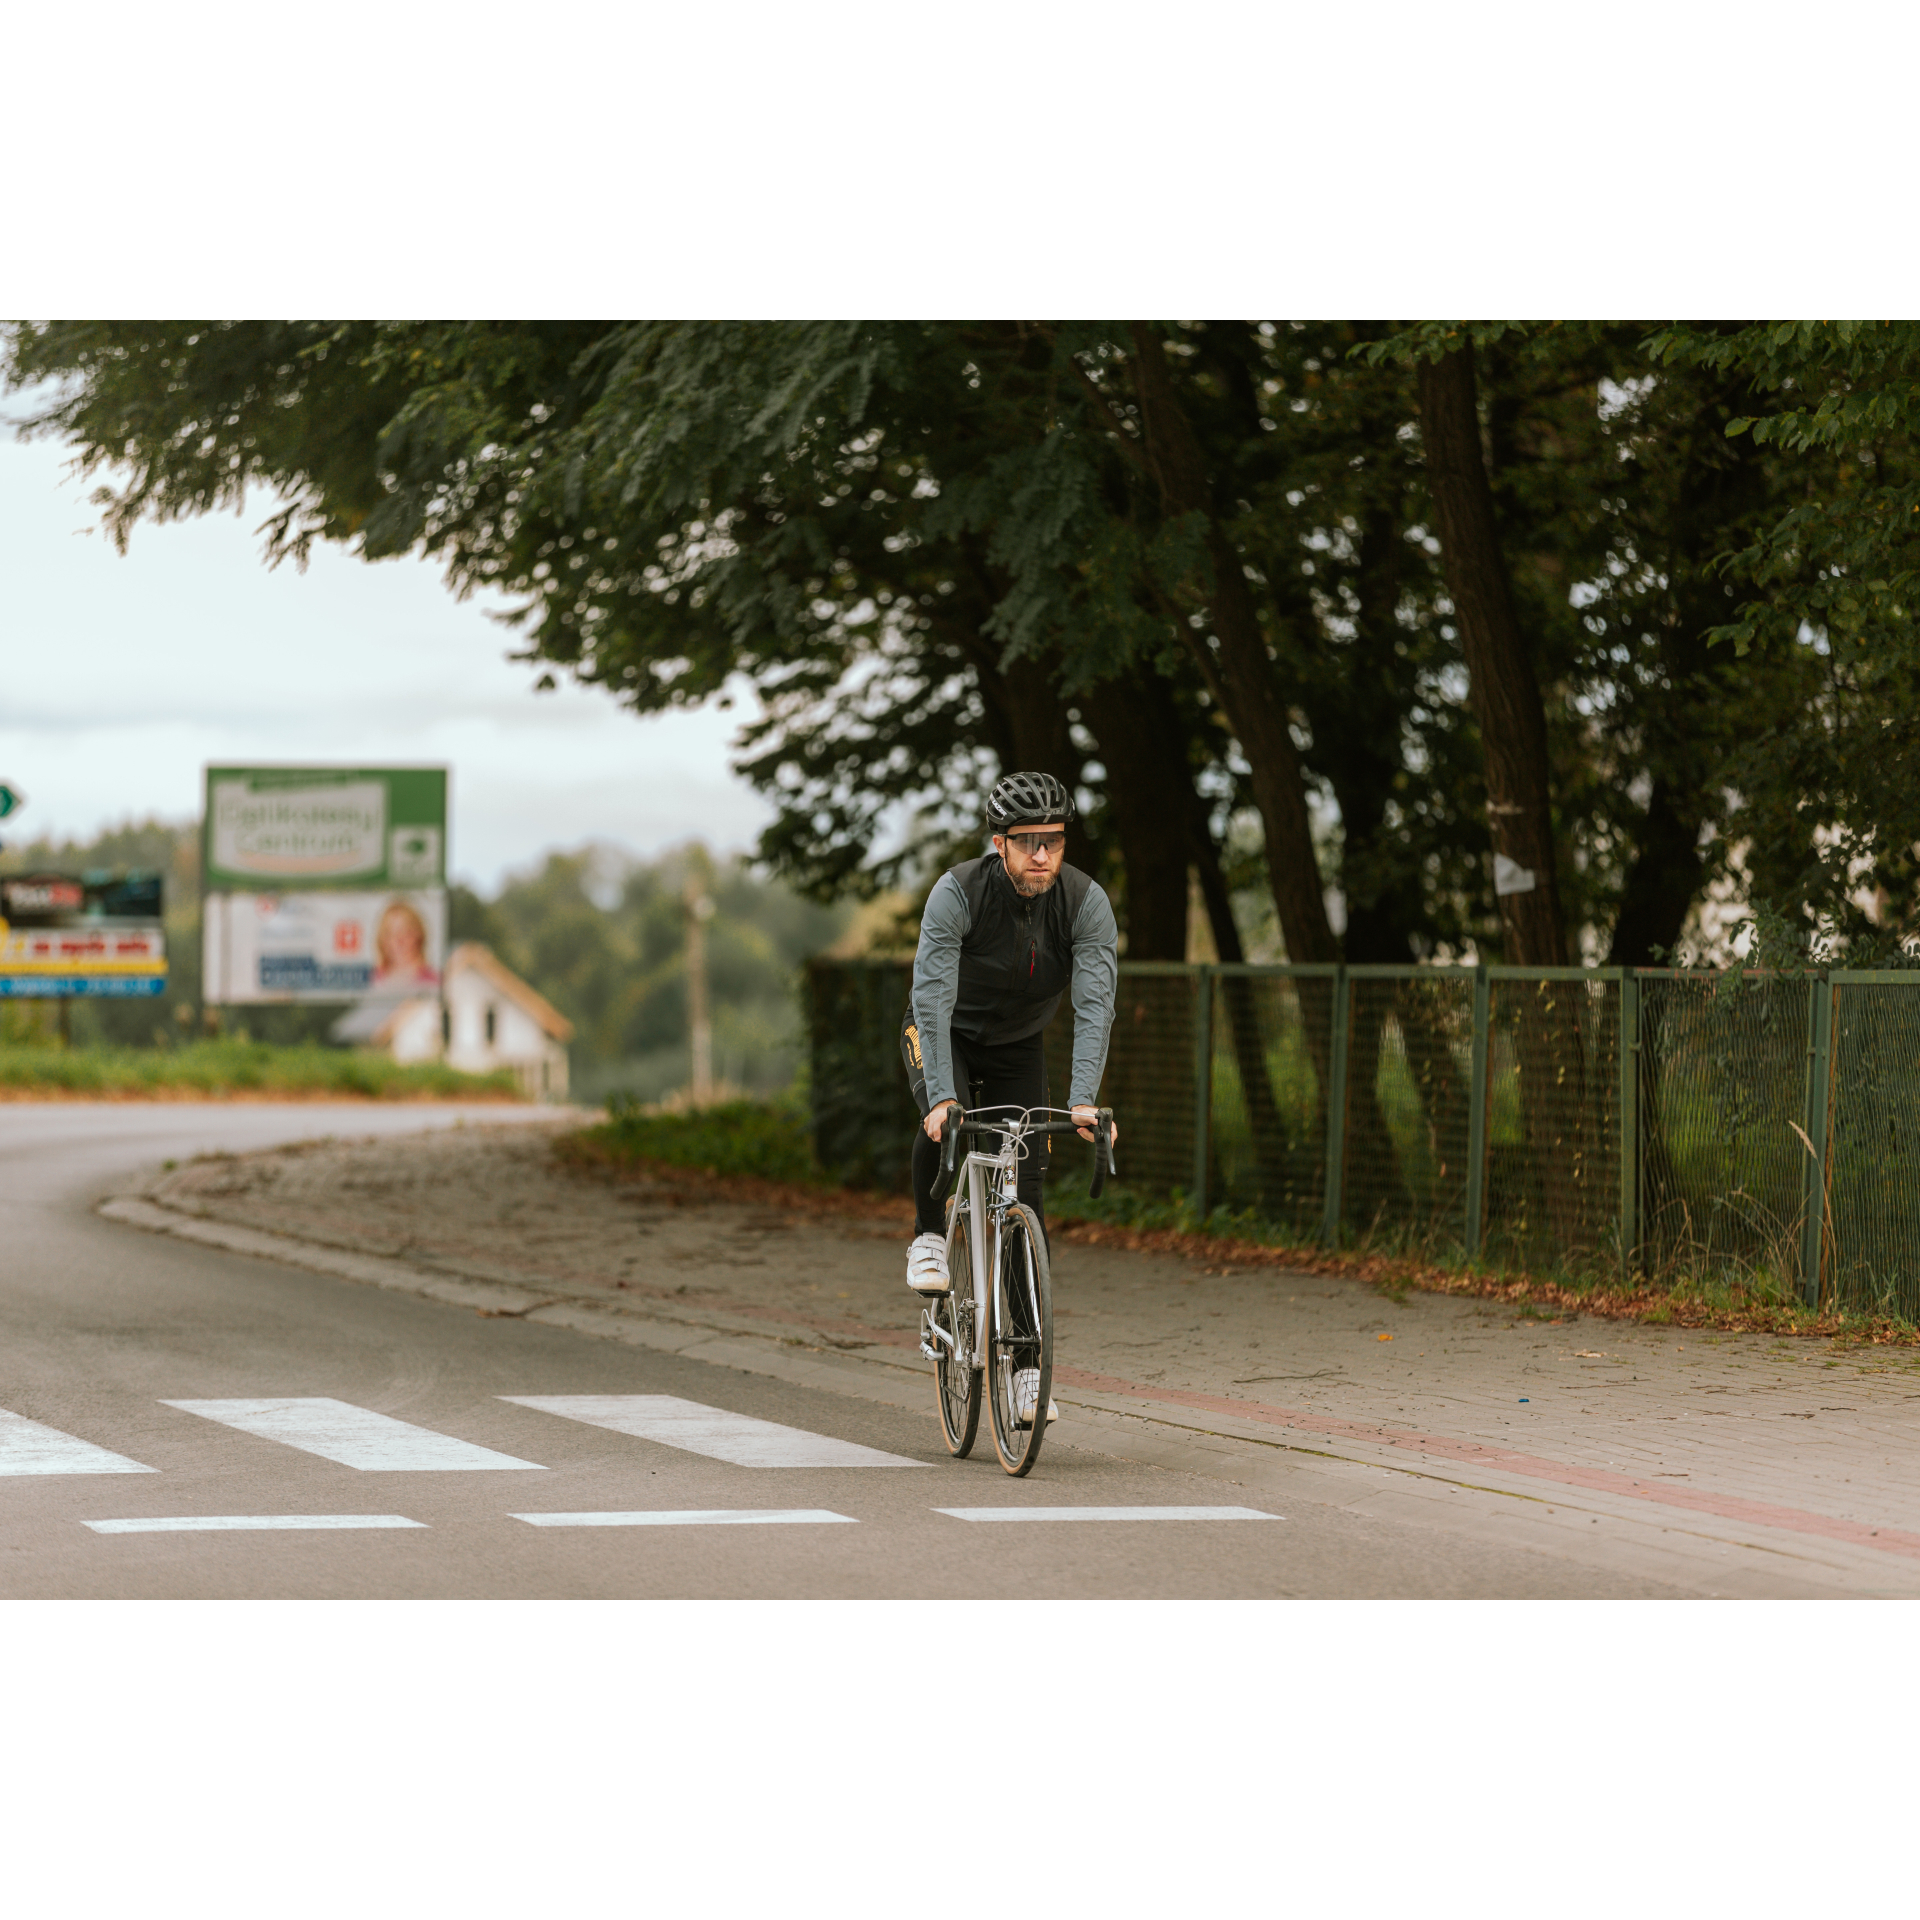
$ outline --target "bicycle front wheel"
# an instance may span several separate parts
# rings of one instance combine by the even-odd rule
[[[1011,1475],[1024,1476],[1036,1462],[1046,1427],[1053,1359],[1053,1330],[1050,1270],[1044,1234],[1032,1209],[1016,1204],[1006,1213],[990,1309],[987,1380],[994,1441],[1003,1468]],[[1031,1422],[1020,1425],[1016,1380],[1022,1373],[1038,1373]]]
[[[974,1340],[973,1281],[969,1235],[972,1226],[966,1209],[950,1202],[947,1252],[950,1292],[933,1300],[930,1317],[936,1330],[933,1343],[942,1351],[935,1364],[937,1394],[943,1437],[951,1455],[962,1458],[969,1454],[976,1438],[982,1394],[982,1375],[972,1364]]]

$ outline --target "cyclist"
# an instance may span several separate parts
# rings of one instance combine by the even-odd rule
[[[1065,827],[1075,816],[1069,789],[1048,773],[1009,774],[991,789],[986,808],[994,852],[947,871],[934,886],[924,909],[902,1037],[902,1052],[924,1121],[911,1157],[917,1231],[908,1253],[908,1285],[923,1295],[945,1294],[950,1287],[941,1207],[933,1199],[948,1111],[964,1106],[960,1091],[971,1088],[981,1106],[1041,1107],[1049,1104],[1043,1037],[1065,991],[1070,991],[1075,1015],[1069,1106],[1083,1136],[1091,1141],[1117,990],[1117,923],[1106,893],[1090,876],[1064,863]],[[1017,1175],[1018,1196],[1045,1225],[1041,1160],[1029,1155]],[[1015,1414],[1021,1425],[1031,1425],[1038,1393],[1038,1369],[1015,1375]]]

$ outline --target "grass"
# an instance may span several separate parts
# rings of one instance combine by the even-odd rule
[[[1920,1346],[1920,1327],[1895,1315],[1804,1305],[1772,1261],[1747,1266],[1687,1257],[1660,1274],[1621,1274],[1617,1262],[1603,1255],[1534,1270],[1505,1255],[1467,1262],[1457,1248],[1427,1240],[1378,1236],[1354,1247],[1331,1249],[1309,1241],[1298,1230],[1219,1205],[1202,1218],[1182,1192],[1158,1199],[1116,1186],[1097,1201],[1063,1181],[1047,1195],[1050,1220],[1069,1241],[1173,1254],[1203,1261],[1211,1268],[1281,1267],[1362,1281],[1397,1301],[1413,1290],[1494,1300],[1525,1320],[1550,1321],[1584,1315],[1680,1328],[1830,1338],[1837,1347],[1864,1345]],[[754,1189],[734,1197],[791,1198],[817,1206],[841,1191],[814,1161],[807,1117],[800,1100],[741,1101],[690,1112],[649,1111],[617,1097],[607,1122],[563,1137],[555,1147],[567,1160],[629,1174],[650,1165],[686,1169],[717,1181],[746,1180]],[[843,1197],[870,1210],[900,1207],[899,1195]]]
[[[123,1098],[222,1097],[236,1095],[382,1099],[517,1099],[522,1096],[511,1074],[467,1075],[438,1064],[401,1065],[376,1054],[312,1045],[280,1046],[230,1039],[211,1039],[173,1048],[87,1047],[64,1048],[50,1045],[0,1045],[0,1095]]]
[[[1073,1241],[1192,1256],[1221,1268],[1272,1266],[1361,1280],[1397,1300],[1412,1290],[1495,1300],[1525,1320],[1557,1319],[1585,1315],[1679,1328],[1826,1338],[1838,1348],[1862,1345],[1920,1347],[1920,1326],[1897,1313],[1862,1311],[1830,1303],[1809,1307],[1787,1280],[1778,1261],[1762,1259],[1746,1265],[1683,1254],[1662,1271],[1622,1273],[1617,1259],[1603,1253],[1532,1269],[1509,1256],[1467,1261],[1457,1246],[1382,1236],[1351,1247],[1328,1248],[1252,1214],[1217,1208],[1202,1220],[1182,1193],[1157,1200],[1116,1190],[1093,1202],[1083,1194],[1049,1195],[1049,1214]]]
[[[649,1162],[692,1169],[715,1176],[744,1177],[812,1189],[828,1188],[834,1184],[815,1162],[808,1118],[797,1102],[736,1100],[700,1109],[673,1112],[645,1109],[624,1095],[614,1095],[606,1122],[567,1137],[569,1155],[627,1167]]]

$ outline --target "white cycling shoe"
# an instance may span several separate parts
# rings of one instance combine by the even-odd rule
[[[1027,1369],[1014,1373],[1012,1383],[1015,1424],[1020,1427],[1031,1427],[1038,1396],[1039,1369]],[[1057,1403],[1049,1398],[1046,1418],[1050,1424],[1058,1419]]]
[[[911,1243],[908,1254],[907,1283],[915,1292],[930,1296],[941,1296],[951,1292],[945,1241],[941,1236],[933,1233],[921,1233]]]

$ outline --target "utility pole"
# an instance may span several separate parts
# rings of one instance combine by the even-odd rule
[[[709,1008],[706,944],[706,922],[715,914],[715,903],[706,889],[703,863],[689,872],[683,897],[687,918],[686,955],[687,996],[691,1059],[690,1102],[697,1108],[711,1103],[713,1096],[712,1063],[712,1032]]]

